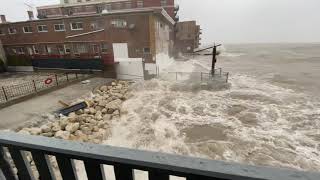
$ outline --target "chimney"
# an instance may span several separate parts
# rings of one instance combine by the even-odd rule
[[[29,19],[30,20],[34,20],[34,15],[33,11],[27,11]]]
[[[0,15],[1,22],[0,23],[6,23],[6,16],[4,15]]]

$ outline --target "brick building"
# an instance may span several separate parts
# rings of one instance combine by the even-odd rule
[[[113,63],[113,58],[115,51],[114,46],[120,44],[125,45],[126,49],[120,51],[127,51],[128,58],[143,58],[148,62],[156,62],[156,54],[161,53],[169,54],[169,50],[173,48],[173,42],[170,38],[170,34],[173,30],[174,21],[166,11],[161,8],[144,8],[142,9],[128,9],[98,14],[70,16],[63,16],[33,20],[31,16],[29,21],[7,23],[4,17],[0,26],[0,38],[8,56],[31,56],[33,59],[47,57],[61,59],[73,58],[94,59],[102,59],[107,64]]]
[[[38,14],[38,18],[42,19],[47,18],[59,17],[64,16],[75,16],[87,14],[98,14],[104,12],[109,12],[122,10],[126,9],[145,8],[149,8],[160,7],[164,8],[167,12],[175,21],[180,20],[176,17],[179,7],[174,5],[174,0],[61,0],[61,3],[57,5],[53,5],[47,6],[37,7]]]
[[[202,33],[199,25],[196,24],[196,21],[186,21],[182,22],[178,22],[175,26],[175,48],[177,52],[186,53],[191,53],[197,48],[201,45],[200,40],[201,40],[200,36]]]

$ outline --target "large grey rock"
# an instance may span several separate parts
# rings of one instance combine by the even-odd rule
[[[41,128],[30,128],[29,132],[30,132],[31,135],[40,135],[42,131]]]
[[[30,135],[29,129],[24,128],[24,129],[21,130],[17,133],[28,135]]]
[[[70,132],[66,131],[60,131],[62,130],[58,131],[55,133],[55,137],[61,139],[68,140],[70,136]]]
[[[39,128],[41,128],[42,133],[47,133],[51,131],[51,128],[47,125],[43,125]]]
[[[67,125],[65,129],[67,129],[65,130],[71,133],[73,133],[79,129],[80,125],[79,123],[71,123]]]

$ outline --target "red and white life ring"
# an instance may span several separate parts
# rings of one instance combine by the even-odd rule
[[[47,85],[52,83],[53,81],[53,79],[52,78],[48,78],[45,80],[45,84],[47,84]]]

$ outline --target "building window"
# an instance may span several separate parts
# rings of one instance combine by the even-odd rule
[[[74,52],[75,54],[88,53],[88,49],[86,44],[80,43],[82,44],[74,44],[73,48],[74,46]]]
[[[35,54],[39,54],[39,50],[37,46],[33,46],[33,50]]]
[[[69,0],[64,0],[64,3],[68,4],[69,2]]]
[[[81,0],[77,0],[78,3],[81,3],[83,1]]]
[[[111,25],[112,25],[117,28],[125,28],[127,26],[127,22],[124,20],[116,19],[118,20],[113,20],[111,21]]]
[[[143,8],[144,6],[144,4],[142,0],[138,0],[140,1],[137,1],[137,7],[139,8]]]
[[[57,31],[65,31],[65,27],[64,24],[55,24],[54,26],[54,30]]]
[[[38,32],[48,32],[48,29],[46,25],[38,25]]]
[[[83,30],[83,23],[81,22],[75,22],[77,23],[72,23],[70,24],[71,28],[71,30]]]
[[[106,4],[106,10],[110,11],[111,9],[112,11],[112,5],[110,4]]]
[[[23,47],[20,47],[16,49],[17,54],[25,54],[24,49]]]
[[[101,48],[101,52],[103,53],[107,53],[108,51],[108,47],[107,43],[102,43]]]
[[[130,2],[125,2],[125,8],[127,9],[131,9],[132,7],[132,3]]]
[[[66,44],[64,46],[65,52],[66,54],[70,54],[71,50],[70,45]]]
[[[167,0],[161,0],[161,6],[167,6]]]
[[[27,27],[23,27],[23,32],[26,33],[32,33],[33,31],[31,26],[25,26]]]
[[[150,52],[150,48],[146,47],[148,48],[143,48],[143,53],[146,54],[150,54],[151,50]]]
[[[103,27],[103,23],[100,21],[96,21],[98,22],[94,22],[90,24],[91,29],[94,30],[98,30],[105,29]]]
[[[9,34],[16,34],[17,32],[16,28],[12,27],[9,27],[8,30]]]
[[[0,29],[0,35],[5,35],[3,29]]]
[[[115,3],[115,9],[121,9],[121,3]]]

